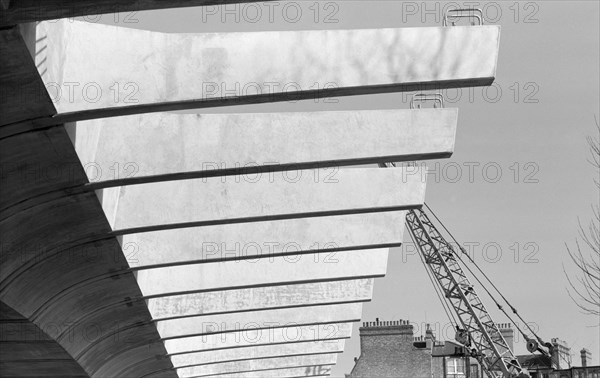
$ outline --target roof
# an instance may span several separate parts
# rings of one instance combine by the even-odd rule
[[[552,369],[552,362],[551,358],[543,355],[527,354],[529,355],[523,355],[517,356],[519,363],[524,367],[528,369],[545,369],[543,368]]]

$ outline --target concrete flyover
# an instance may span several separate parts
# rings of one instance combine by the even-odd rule
[[[13,23],[40,20],[29,0],[2,2],[0,40],[0,88],[22,88],[13,96],[2,96],[0,230],[3,240],[0,262],[0,313],[3,327],[10,327],[1,335],[2,367],[15,376],[39,376],[45,369],[56,376],[137,377],[275,377],[328,376],[361,314],[362,304],[372,298],[374,278],[385,276],[389,249],[401,245],[405,210],[422,206],[425,193],[424,171],[412,166],[394,169],[350,168],[362,164],[445,158],[453,153],[457,121],[457,109],[400,109],[251,114],[170,114],[163,111],[307,98],[491,84],[495,75],[499,30],[496,26],[179,35],[158,33],[62,20],[37,26]],[[93,102],[76,90],[68,100],[52,91],[68,83],[96,83],[104,94],[114,94],[123,100],[137,94],[135,105],[106,95]],[[114,11],[121,4],[134,11],[165,6],[151,0],[138,2],[96,1],[98,13]],[[49,11],[46,17],[85,14],[86,10],[75,3],[50,1],[39,6]],[[296,90],[273,89],[272,93],[242,91],[227,97],[227,89],[274,82],[297,84]],[[186,4],[213,4],[209,1],[191,1]],[[324,50],[315,40],[332,44]],[[319,91],[309,86],[321,82]]]

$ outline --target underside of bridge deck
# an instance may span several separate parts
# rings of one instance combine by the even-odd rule
[[[446,158],[453,154],[458,114],[456,109],[403,109],[272,113],[200,114],[203,107],[289,100],[290,91],[236,93],[234,103],[220,85],[211,87],[202,84],[298,83],[294,96],[305,98],[404,91],[426,88],[489,85],[494,79],[500,29],[492,26],[436,28],[206,34],[167,34],[60,20],[29,25],[25,22],[95,13],[163,8],[165,1],[96,1],[92,12],[85,1],[2,1],[0,29],[0,102],[1,214],[2,252],[0,258],[1,368],[8,376],[173,377],[289,377],[328,376],[362,311],[362,304],[372,299],[374,279],[386,275],[388,251],[402,243],[405,211],[422,206],[425,196],[425,169],[410,164],[394,169],[351,167],[355,165]],[[66,83],[94,83],[100,92],[108,93],[113,82],[133,83],[137,104],[113,103],[108,96],[93,102],[85,96],[56,96]],[[336,88],[314,92],[308,88],[315,82],[337,82]],[[214,4],[200,1],[168,2],[169,7]],[[327,41],[328,48],[316,47],[316,41]],[[186,108],[190,114],[165,113]]]

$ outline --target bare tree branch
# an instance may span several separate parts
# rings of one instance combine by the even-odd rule
[[[563,264],[563,271],[567,279],[568,284],[567,291],[570,297],[577,306],[585,313],[591,315],[600,316],[600,205],[592,206],[593,216],[586,229],[578,218],[579,236],[575,241],[576,249],[571,249],[566,243],[566,248],[571,261],[579,271],[577,277],[570,277]],[[587,140],[591,157],[588,161],[600,172],[600,128],[597,118],[595,117],[596,128],[598,129],[598,138],[587,136]],[[594,178],[595,185],[600,189],[600,180]],[[583,241],[584,250],[579,242],[579,239]]]

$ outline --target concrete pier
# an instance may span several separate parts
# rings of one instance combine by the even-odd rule
[[[205,315],[158,321],[157,326],[160,335],[164,339],[193,335],[202,335],[217,334],[246,329],[266,329],[291,325],[295,326],[360,321],[362,309],[362,303],[349,303],[345,304],[314,306],[305,308],[300,311],[295,308],[255,311],[255,312],[212,315]]]

